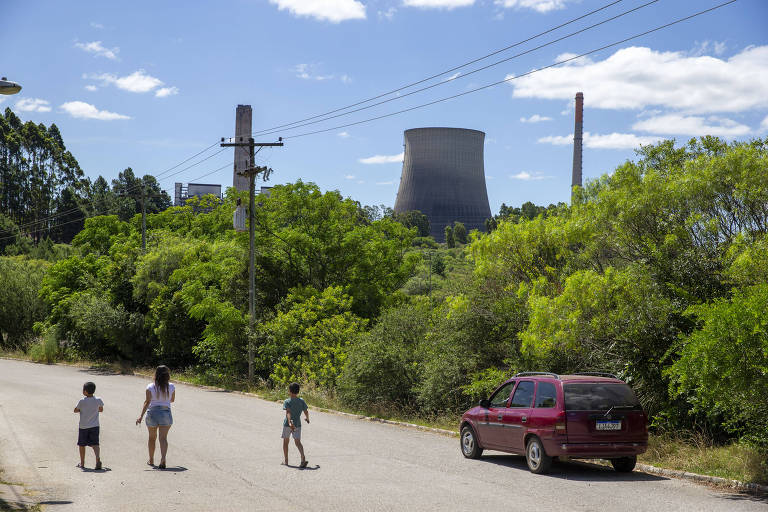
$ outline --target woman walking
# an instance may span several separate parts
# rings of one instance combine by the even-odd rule
[[[170,372],[168,366],[162,365],[157,367],[153,383],[149,384],[146,389],[145,398],[141,414],[136,421],[137,426],[141,423],[143,417],[146,412],[146,424],[148,431],[148,448],[149,456],[148,465],[154,466],[154,457],[156,441],[159,431],[161,459],[158,468],[166,469],[166,456],[168,445],[167,436],[173,422],[171,411],[171,403],[175,401],[175,387],[170,381]]]

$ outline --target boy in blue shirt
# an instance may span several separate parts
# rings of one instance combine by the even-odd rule
[[[93,396],[96,388],[94,382],[86,382],[83,386],[83,391],[84,398],[80,399],[73,412],[80,414],[78,444],[80,458],[80,462],[76,467],[84,469],[85,456],[86,446],[91,446],[96,457],[96,462],[95,469],[98,470],[102,469],[102,463],[100,457],[99,434],[99,413],[103,411],[103,402],[101,398]]]
[[[300,388],[299,384],[294,382],[289,385],[289,389],[290,397],[284,401],[283,408],[285,415],[282,434],[284,459],[283,465],[288,465],[288,448],[291,435],[293,436],[296,446],[300,452],[301,458],[300,468],[305,468],[308,463],[305,457],[303,446],[301,442],[301,413],[303,412],[305,416],[305,421],[309,424],[308,408],[303,399],[298,397]]]

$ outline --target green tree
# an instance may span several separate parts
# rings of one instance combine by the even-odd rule
[[[467,231],[465,226],[463,223],[456,221],[454,224],[453,231],[454,237],[456,242],[463,244],[467,244]]]
[[[455,247],[455,244],[454,231],[452,227],[453,226],[447,225],[444,230],[445,242],[448,247],[451,248]]]
[[[0,345],[17,349],[24,349],[27,343],[33,336],[33,326],[35,322],[43,321],[48,311],[46,304],[37,294],[48,266],[47,262],[37,260],[27,260],[20,258],[0,257],[0,276],[2,276],[2,286],[0,286]]]

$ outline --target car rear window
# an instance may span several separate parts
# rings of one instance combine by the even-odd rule
[[[640,404],[631,388],[628,385],[619,383],[572,383],[568,384],[564,384],[565,406],[566,410],[607,410],[613,407],[625,407],[630,406],[634,408],[640,408]]]
[[[555,407],[557,394],[555,385],[553,383],[545,382],[539,382],[537,392],[536,390],[535,408],[546,408]]]

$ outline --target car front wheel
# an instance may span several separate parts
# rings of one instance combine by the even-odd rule
[[[531,472],[535,474],[544,474],[549,472],[552,462],[552,458],[545,453],[543,446],[539,438],[535,437],[531,437],[526,446],[526,461]]]
[[[482,454],[483,450],[479,445],[474,431],[471,426],[465,425],[461,431],[460,440],[461,450],[464,457],[474,459],[480,458]]]
[[[637,458],[636,456],[624,457],[610,460],[614,468],[618,472],[632,472],[634,469],[636,464]]]

